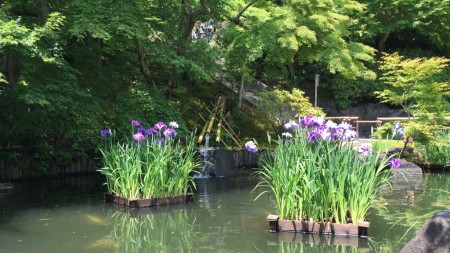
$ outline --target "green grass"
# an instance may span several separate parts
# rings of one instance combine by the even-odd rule
[[[372,149],[376,152],[386,152],[390,149],[395,147],[396,148],[403,148],[404,144],[404,141],[402,140],[377,140],[372,143]]]

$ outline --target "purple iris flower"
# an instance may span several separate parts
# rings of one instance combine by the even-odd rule
[[[175,130],[171,128],[167,128],[163,133],[165,137],[175,137],[177,133],[176,132]]]
[[[325,124],[325,126],[329,128],[334,128],[332,129],[337,128],[338,128],[338,125],[334,122],[330,120],[328,120]]]
[[[163,138],[157,138],[157,140],[156,140],[159,144],[164,145],[165,143],[165,139]]]
[[[314,121],[314,116],[310,115],[305,116],[303,119],[300,120],[300,124],[305,127],[312,125],[313,125]]]
[[[388,165],[389,165],[394,168],[400,168],[402,167],[402,163],[399,159],[395,158],[391,159],[388,163]]]
[[[146,128],[145,130],[142,126],[140,126],[137,131],[138,132],[142,134],[146,134],[147,132]]]
[[[105,137],[109,135],[109,136],[113,136],[112,135],[111,129],[105,129],[103,130],[102,130],[100,134],[101,134],[102,137]]]
[[[299,125],[295,122],[291,120],[289,120],[289,122],[284,124],[285,129],[289,130],[292,129],[298,129],[299,127]]]
[[[320,138],[321,134],[320,136],[320,130],[316,129],[312,131],[311,131],[308,136],[308,142],[311,142],[316,140]]]
[[[400,138],[401,137],[402,137],[404,133],[404,127],[403,129],[400,125],[400,123],[396,122],[391,131],[393,136],[393,137],[398,134]]]
[[[322,140],[326,141],[330,141],[332,139],[332,135],[330,130],[331,129],[327,128],[322,129],[318,128],[317,131],[320,136]]]
[[[343,138],[346,140],[354,138],[357,138],[358,136],[356,132],[357,131],[351,130],[345,130],[344,133]]]
[[[139,132],[135,134],[134,133],[133,137],[138,143],[139,144],[141,140],[144,140],[145,138],[145,136],[140,132]]]
[[[362,145],[360,146],[358,151],[364,155],[368,155],[369,154],[369,150],[370,150],[368,145]]]
[[[352,125],[351,125],[346,122],[343,122],[337,126],[340,128],[346,130],[351,130],[353,129]]]
[[[313,118],[313,126],[323,126],[325,122],[325,119],[321,116],[316,116],[314,117]]]
[[[257,151],[257,148],[255,143],[253,141],[249,141],[245,143],[245,147],[247,151],[254,153],[258,152]]]
[[[133,119],[131,120],[131,124],[137,127],[140,127],[141,125],[142,124],[138,121]]]
[[[152,135],[152,134],[157,132],[158,131],[154,128],[150,128],[146,130],[146,134],[148,135]]]
[[[164,129],[168,128],[167,127],[167,125],[162,122],[159,122],[155,124],[154,128],[159,130]]]

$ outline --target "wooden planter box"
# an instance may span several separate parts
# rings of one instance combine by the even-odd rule
[[[367,232],[370,222],[360,221],[356,224],[343,224],[327,222],[314,222],[302,220],[287,220],[279,219],[279,215],[268,215],[267,219],[269,222],[269,230],[272,232],[294,232],[303,233],[324,234],[339,235],[352,236],[367,237]]]
[[[157,206],[164,205],[169,205],[177,203],[185,203],[193,201],[193,193],[189,193],[185,195],[176,196],[170,197],[152,198],[148,199],[129,199],[118,196],[108,193],[104,193],[104,199],[106,202],[110,202],[126,206],[132,208],[137,208]]]

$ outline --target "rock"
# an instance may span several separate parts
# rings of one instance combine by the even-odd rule
[[[450,211],[442,211],[437,213],[422,226],[416,237],[406,244],[405,246],[401,251],[401,253],[426,253],[430,252],[437,253],[450,253]]]
[[[215,176],[222,177],[235,176],[237,173],[237,169],[233,156],[233,152],[228,150],[221,149],[217,149],[216,151],[215,149],[215,157],[214,172]]]
[[[12,183],[8,182],[4,182],[6,183],[0,183],[0,192],[5,191],[10,191],[14,189],[12,188],[14,188]]]
[[[394,190],[413,190],[420,189],[422,184],[423,178],[423,173],[422,168],[413,163],[402,160],[402,168],[392,168],[392,186]]]

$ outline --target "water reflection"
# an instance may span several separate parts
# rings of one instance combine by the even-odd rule
[[[294,242],[280,242],[279,249],[278,253],[301,253],[305,252],[314,253],[321,253],[325,252],[334,253],[362,253],[371,252],[370,248],[360,248],[353,246],[337,245],[331,246],[319,244],[310,244]]]
[[[110,211],[108,214],[108,222],[113,228],[108,237],[111,241],[110,245],[114,246],[114,252],[187,252],[183,249],[192,249],[195,238],[194,228],[195,220],[188,213],[185,209],[175,209],[172,207],[167,207],[163,208],[157,208],[157,211],[152,210],[152,213],[144,214],[140,214],[135,217],[130,217],[129,213],[125,211]]]

